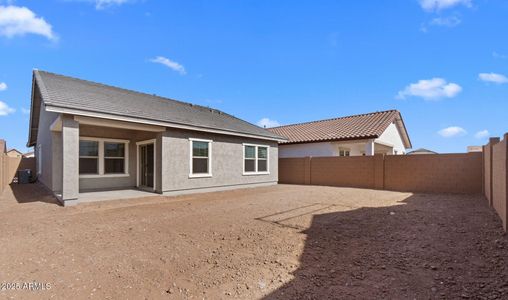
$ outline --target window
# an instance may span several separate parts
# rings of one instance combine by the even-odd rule
[[[99,142],[97,141],[80,140],[79,147],[79,174],[99,174]]]
[[[340,148],[339,151],[339,156],[350,156],[350,149],[344,148]]]
[[[83,177],[121,176],[128,176],[128,141],[94,138],[81,138],[79,144],[79,174]]]
[[[254,146],[245,146],[245,150],[244,168],[244,172],[256,172],[256,147]]]
[[[104,142],[104,174],[120,174],[125,173],[125,143],[118,143]]]
[[[257,174],[269,174],[269,162],[268,160],[269,154],[268,146],[244,144],[244,175]]]
[[[190,151],[191,155],[190,164],[190,177],[207,177],[212,176],[211,167],[211,142],[213,141],[208,140],[190,139]]]

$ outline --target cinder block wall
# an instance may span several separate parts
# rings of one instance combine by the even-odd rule
[[[16,171],[20,169],[30,169],[35,172],[35,158],[27,158],[9,157],[4,154],[0,154],[0,195],[4,191],[7,186],[11,183],[13,179],[16,175]]]
[[[290,184],[305,184],[305,173],[306,175],[305,166],[306,161],[310,158],[286,158],[282,159],[279,159],[279,182]]]
[[[371,156],[359,156],[355,157],[316,157],[311,159],[310,176],[312,185],[317,185],[350,187],[367,188],[375,188],[374,158]]]
[[[365,188],[382,189],[398,191],[441,193],[483,193],[483,161],[481,153],[425,155],[411,156],[385,156],[381,155],[371,156],[345,157],[283,158],[279,159],[279,183],[320,185]]]
[[[505,231],[508,230],[508,183],[508,134],[505,134],[503,141],[497,143],[492,146],[492,176],[491,187],[492,191],[491,200],[492,205],[502,220]]]
[[[385,189],[397,191],[420,192],[445,193],[458,193],[471,194],[482,193],[483,189],[483,174],[482,165],[483,159],[481,153],[466,153],[464,154],[445,154],[427,155],[389,156],[385,156]]]

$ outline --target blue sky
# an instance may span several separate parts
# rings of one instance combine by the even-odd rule
[[[486,143],[487,136],[501,136],[508,127],[508,0],[286,1],[160,1],[92,0],[0,1],[0,137],[7,140],[8,146],[25,150],[28,130],[32,68],[35,68],[182,100],[220,109],[251,122],[270,125],[294,123],[388,109],[400,109],[415,148],[423,147],[440,152],[465,152],[466,146]]]

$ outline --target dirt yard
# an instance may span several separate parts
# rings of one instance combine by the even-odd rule
[[[341,188],[282,185],[271,187],[175,197],[157,197],[90,203],[66,208],[59,206],[36,185],[24,185],[5,192],[0,199],[0,283],[4,289],[0,291],[1,298],[110,299],[218,298],[267,299],[385,298],[399,299],[458,298],[492,299],[508,297],[508,239],[501,229],[500,221],[481,196],[427,195]],[[7,289],[9,283],[48,283],[49,289],[36,291]]]

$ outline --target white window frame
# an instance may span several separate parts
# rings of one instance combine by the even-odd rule
[[[270,146],[268,145],[257,144],[243,143],[243,158],[242,163],[243,175],[247,176],[252,175],[269,175],[270,173]],[[246,153],[245,148],[246,150],[246,146],[251,146],[255,147],[255,171],[248,171],[250,172],[245,171],[245,167]],[[267,165],[267,171],[263,171],[259,172],[258,169],[258,160],[259,162],[258,153],[258,148],[261,147],[267,148],[267,159],[266,157]]]
[[[189,138],[189,178],[201,178],[212,177],[212,149],[213,141],[207,139]],[[204,142],[208,143],[208,173],[204,173],[194,174],[193,171],[193,142]]]
[[[98,142],[98,174],[80,174],[78,178],[100,178],[129,177],[129,145],[130,141],[121,139],[100,138],[92,137],[80,137],[79,140],[82,141],[93,141]],[[124,173],[112,174],[105,174],[104,159],[105,161],[104,150],[104,142],[113,143],[123,143],[125,151],[124,156]],[[79,164],[78,169],[79,171]]]

